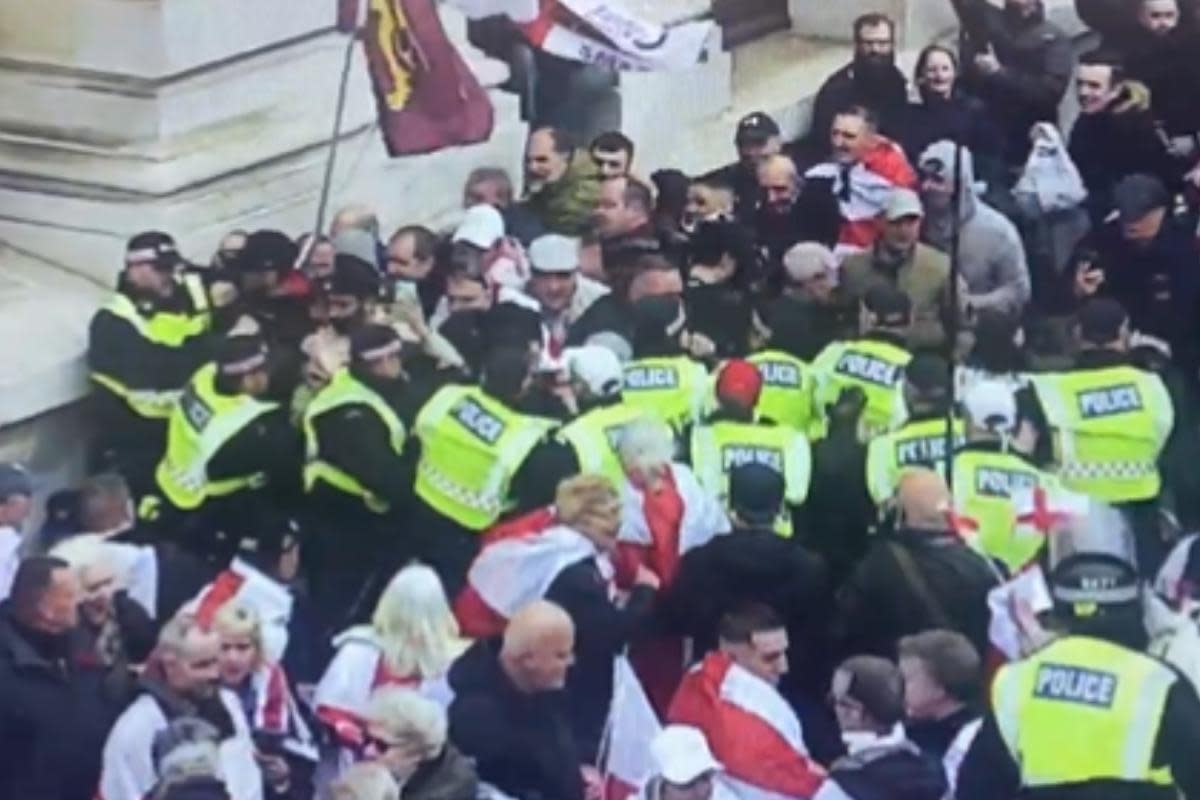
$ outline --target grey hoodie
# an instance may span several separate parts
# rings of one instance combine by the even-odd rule
[[[974,181],[973,157],[969,149],[963,148],[961,169],[963,186],[960,207],[960,243],[959,248],[960,274],[967,288],[968,300],[973,310],[992,309],[1014,313],[1019,312],[1030,298],[1030,279],[1022,240],[1013,223],[980,199]],[[953,219],[949,209],[941,210],[925,202],[926,213],[921,240],[949,254],[951,248]],[[945,139],[930,145],[921,155],[919,161],[921,172],[932,171],[938,161],[945,175],[953,172],[955,144]]]

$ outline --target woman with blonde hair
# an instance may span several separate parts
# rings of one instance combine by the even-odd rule
[[[219,607],[210,620],[200,619],[202,624],[210,624],[220,639],[219,668],[221,684],[238,698],[255,741],[256,758],[264,776],[264,798],[307,800],[312,794],[312,776],[318,756],[315,740],[300,708],[292,693],[287,675],[279,664],[270,662],[264,651],[262,623],[254,609],[231,601]]]
[[[411,688],[445,706],[452,699],[445,678],[449,665],[465,647],[438,574],[427,566],[414,563],[401,569],[389,582],[377,604],[370,624],[352,627],[335,638],[336,655],[317,686],[314,699],[317,715],[331,733],[338,746],[338,752],[328,754],[329,767],[344,766],[354,760],[364,741],[364,713],[372,691],[384,686],[401,686]]]
[[[574,622],[576,661],[567,678],[571,722],[582,759],[595,758],[613,690],[613,659],[634,637],[649,627],[659,580],[649,569],[631,563],[628,568],[613,562],[621,522],[621,499],[617,488],[603,475],[581,474],[558,484],[554,508],[533,513],[491,531],[468,574],[468,583],[456,601],[455,610],[466,632],[483,640],[477,646],[488,647],[515,614],[535,601],[545,600],[560,606]],[[629,591],[622,605],[613,600],[616,588]]]

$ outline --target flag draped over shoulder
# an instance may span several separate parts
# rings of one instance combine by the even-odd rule
[[[725,767],[724,781],[742,800],[773,800],[785,798],[810,798],[819,790],[825,779],[824,770],[808,758],[800,723],[794,712],[774,687],[736,664],[725,653],[711,653],[688,674],[673,701],[668,716],[668,722],[694,726],[704,732],[714,755]]]
[[[454,610],[464,635],[477,639],[500,634],[508,619],[524,605],[542,598],[562,570],[585,559],[594,558],[602,572],[611,575],[608,557],[598,553],[594,545],[579,532],[558,523],[551,509],[541,509],[498,526],[488,532],[481,550],[468,571],[467,583],[455,601]]]
[[[345,31],[354,31],[359,23],[360,3],[365,4],[365,23],[361,32],[380,115],[380,122],[389,154],[393,156],[428,153],[450,146],[477,143],[489,138],[494,124],[494,111],[484,90],[446,35],[434,0],[339,0],[338,26]]]

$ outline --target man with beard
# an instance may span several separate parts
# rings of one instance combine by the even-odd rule
[[[118,292],[93,316],[89,329],[87,358],[93,390],[90,401],[95,430],[99,433],[92,458],[95,466],[120,469],[140,491],[146,489],[154,463],[162,447],[171,406],[189,377],[208,357],[211,322],[208,296],[194,280],[184,285],[175,279],[175,270],[183,263],[174,241],[167,233],[151,231],[132,236],[126,247],[125,266],[118,279]]]
[[[907,84],[904,76],[895,65],[895,22],[889,17],[878,12],[859,16],[853,23],[854,55],[852,62],[830,76],[821,87],[814,102],[811,126],[806,148],[813,159],[820,160],[828,155],[830,147],[828,135],[835,116],[844,108],[855,105],[866,106],[879,118],[881,131],[889,134],[901,120],[907,101]]]
[[[141,694],[117,720],[104,746],[102,771],[96,796],[105,800],[143,800],[156,783],[152,753],[155,734],[167,728],[172,720],[182,717],[197,717],[215,726],[221,737],[219,749],[223,776],[232,797],[259,800],[262,796],[262,775],[255,761],[255,750],[244,714],[236,697],[230,691],[219,688],[219,635],[204,628],[191,615],[181,614],[166,625],[160,635],[152,664],[144,673],[140,682]]]
[[[368,320],[371,302],[379,300],[381,290],[381,276],[372,265],[354,256],[339,254],[335,260],[334,272],[326,291],[327,323],[304,339],[301,349],[307,360],[304,369],[305,386],[300,390],[298,398],[293,400],[293,405],[303,408],[308,402],[312,392],[329,381],[333,374],[349,362],[349,334]]]
[[[775,155],[763,160],[758,169],[758,180],[760,199],[754,223],[757,241],[765,248],[772,265],[778,265],[789,248],[801,241],[815,241],[831,246],[837,241],[842,220],[836,197],[828,190],[829,181],[823,178],[816,179],[811,184],[802,179],[792,159],[783,155]]]
[[[1031,146],[1029,132],[1034,122],[1057,122],[1058,106],[1070,81],[1072,65],[1071,42],[1061,29],[1047,21],[1042,0],[1005,0],[1003,8],[996,8],[987,0],[951,0],[963,26],[965,37],[962,55],[965,89],[988,104],[996,121],[1001,121],[1005,140],[1005,160],[1014,173],[1024,164]]]
[[[350,366],[339,370],[306,408],[303,424],[306,444],[305,487],[314,517],[322,521],[315,544],[320,556],[315,562],[323,565],[315,576],[316,601],[333,627],[343,625],[370,574],[390,575],[405,559],[396,524],[411,501],[413,478],[412,454],[406,453],[407,429],[401,413],[406,383],[401,357],[402,342],[393,328],[368,323],[352,333]]]

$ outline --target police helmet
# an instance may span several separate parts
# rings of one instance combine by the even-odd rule
[[[1131,606],[1140,603],[1141,593],[1133,533],[1123,514],[1117,509],[1090,498],[1085,512],[1072,516],[1063,526],[1051,534],[1049,544],[1050,590],[1058,610],[1073,618],[1087,618],[1105,610]]]

